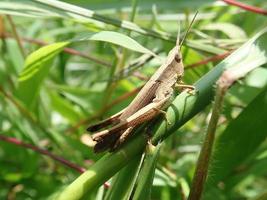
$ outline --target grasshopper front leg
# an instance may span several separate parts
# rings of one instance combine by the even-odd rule
[[[182,83],[183,84],[178,83],[177,82],[175,86],[177,89],[181,89],[179,88],[184,89],[195,90],[195,86],[191,85],[184,84]]]

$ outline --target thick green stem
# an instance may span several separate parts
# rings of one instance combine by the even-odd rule
[[[62,193],[55,199],[60,200],[76,200],[81,199],[84,195],[88,194],[100,186],[104,182],[110,178],[131,160],[140,153],[142,152],[145,146],[145,137],[136,137],[122,149],[116,152],[111,154],[107,154],[99,160],[88,170],[80,176],[65,189],[63,193]]]
[[[197,165],[194,176],[190,192],[188,200],[199,200],[201,197],[206,179],[208,171],[210,159],[212,153],[212,149],[214,142],[216,129],[221,110],[223,103],[223,99],[225,94],[226,88],[221,87],[221,85],[218,85],[216,92],[215,100],[210,121],[208,126],[207,133],[205,137],[204,141],[198,160]]]

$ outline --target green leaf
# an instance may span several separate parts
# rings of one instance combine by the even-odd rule
[[[216,31],[221,31],[225,33],[229,38],[236,39],[247,38],[246,35],[246,33],[239,27],[233,24],[229,23],[210,23],[201,27],[201,29],[205,30]]]
[[[79,35],[77,39],[74,39],[74,41],[79,40],[83,41],[86,40],[99,41],[103,41],[115,44],[134,51],[146,54],[150,54],[156,56],[153,52],[144,47],[130,37],[120,33],[111,31],[100,31],[102,32],[91,34],[91,35],[87,33],[80,36]]]
[[[26,60],[24,68],[19,77],[19,85],[16,93],[18,97],[27,107],[32,108],[33,106],[34,101],[39,91],[39,89],[43,80],[44,80],[47,75],[52,64],[53,59],[65,46],[69,44],[69,42],[62,42],[58,43],[55,43],[41,48],[29,55]]]
[[[108,31],[103,31],[98,33],[92,33],[86,34],[70,41],[55,43],[41,48],[29,55],[26,60],[24,68],[19,77],[19,85],[17,91],[17,95],[27,107],[32,108],[34,104],[35,99],[38,94],[41,84],[45,78],[48,74],[54,58],[58,54],[63,50],[63,48],[72,43],[84,41],[103,41],[118,45],[129,49],[135,51],[142,53],[155,54],[141,45],[134,40],[127,36],[119,33]]]

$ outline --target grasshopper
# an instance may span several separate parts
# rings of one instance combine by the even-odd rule
[[[118,148],[130,136],[133,129],[143,123],[150,120],[160,114],[167,114],[162,109],[168,104],[173,94],[174,87],[178,84],[178,86],[192,89],[192,86],[189,86],[182,84],[182,78],[184,74],[184,67],[180,48],[185,38],[189,31],[197,13],[196,13],[181,43],[179,43],[179,30],[177,38],[176,45],[169,53],[166,60],[152,76],[139,92],[130,105],[120,112],[101,122],[87,128],[87,131],[94,132],[114,123],[114,126],[108,129],[97,132],[91,136],[95,142],[94,151],[97,152],[101,152],[106,150],[110,150],[112,151]]]

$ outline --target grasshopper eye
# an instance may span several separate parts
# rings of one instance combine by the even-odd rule
[[[174,57],[176,62],[179,63],[181,62],[181,58],[179,54],[176,54],[175,57]]]

